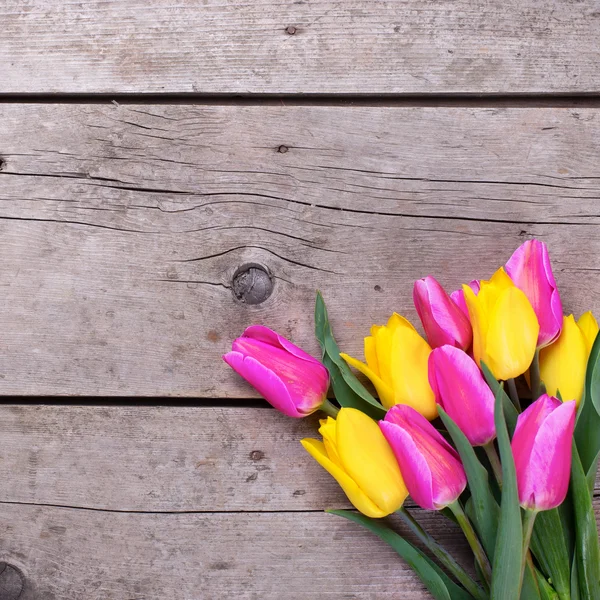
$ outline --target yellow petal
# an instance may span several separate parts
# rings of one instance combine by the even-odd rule
[[[488,316],[480,300],[468,285],[462,285],[463,291],[473,331],[473,356],[478,365],[483,360],[487,363],[486,357],[484,356],[485,346],[485,339],[488,327]]]
[[[334,477],[345,493],[352,504],[362,513],[372,518],[381,518],[390,514],[381,509],[367,496],[344,470],[331,461],[327,453],[325,446],[322,441],[306,438],[300,441],[303,446],[312,457],[328,472]]]
[[[373,336],[369,336],[364,338],[364,352],[367,365],[378,377],[380,375],[378,362],[375,343]]]
[[[322,436],[326,451],[329,457],[338,467],[343,468],[342,463],[337,451],[336,428],[336,419],[329,416],[325,419],[320,420],[320,427],[318,431]]]
[[[591,351],[594,342],[599,330],[599,327],[597,322],[591,311],[584,312],[577,322],[577,324],[583,333],[586,344],[588,356]]]
[[[560,336],[554,343],[540,350],[540,376],[546,387],[548,394],[556,396],[559,389],[563,401],[576,400],[578,404],[582,397],[588,353],[585,338],[580,328],[575,322],[573,315],[563,318],[563,324]]]
[[[539,323],[530,302],[522,291],[514,286],[510,286],[503,289],[496,302],[489,317],[489,327],[487,332],[485,352],[489,361],[488,365],[496,378],[504,380],[519,376],[528,369],[532,361],[536,348],[539,329]]]
[[[410,329],[417,331],[412,324],[404,317],[395,312],[394,312],[389,319],[387,323],[386,327],[390,329],[392,334],[397,328],[402,327],[407,327]]]
[[[395,457],[377,423],[361,411],[350,408],[343,408],[337,416],[337,448],[346,472],[359,487],[382,512],[389,514],[400,508],[408,493]]]
[[[377,375],[365,364],[350,356],[344,353],[340,353],[340,356],[351,366],[355,368],[366,376],[372,382],[383,405],[389,409],[394,403],[394,391],[392,387],[385,382]]]
[[[379,376],[383,381],[389,385],[391,385],[392,380],[391,371],[391,358],[392,332],[390,328],[386,327],[379,327],[374,336],[376,353],[377,355],[379,372]]]
[[[392,365],[394,397],[394,403],[408,404],[428,419],[431,420],[437,417],[437,405],[435,401],[435,397],[428,380],[428,361],[431,350],[429,344],[412,328],[400,327],[394,331],[392,350]]]

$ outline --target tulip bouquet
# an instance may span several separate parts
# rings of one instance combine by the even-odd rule
[[[576,322],[573,316],[564,316],[545,243],[530,239],[487,281],[473,281],[450,294],[430,275],[414,284],[414,302],[426,336],[422,337],[409,321],[394,313],[384,326],[373,326],[364,341],[365,363],[340,352],[332,333],[323,298],[318,293],[315,314],[316,334],[322,348],[321,362],[265,326],[250,326],[223,358],[276,408],[292,417],[303,417],[321,409],[326,415],[318,428],[322,439],[304,439],[301,444],[314,459],[335,478],[357,511],[335,510],[328,511],[363,525],[390,545],[412,567],[436,600],[600,600],[600,548],[592,500],[600,449],[600,338],[596,321],[589,311]],[[474,558],[474,567],[462,565],[421,526],[404,504],[408,495],[424,510],[438,511],[461,527]],[[410,532],[410,539],[381,519],[396,512]],[[353,374],[351,366],[369,379],[376,392],[377,399]],[[331,385],[335,400],[326,397]]]

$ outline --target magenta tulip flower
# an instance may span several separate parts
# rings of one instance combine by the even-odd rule
[[[448,344],[433,350],[429,357],[428,370],[429,382],[434,392],[437,402],[452,419],[465,435],[473,446],[486,445],[495,438],[496,434],[494,419],[494,395],[484,379],[479,368],[473,359],[461,350]]]
[[[465,350],[472,344],[472,330],[470,321],[433,276],[428,276],[415,282],[413,292],[414,303],[422,323],[430,345],[433,349],[446,344],[453,345]]]
[[[549,510],[558,506],[564,501],[568,490],[571,465],[571,451],[576,412],[576,401],[562,402],[556,398],[544,394],[519,415],[512,441],[512,451],[514,456],[520,504],[523,508],[531,510]]]
[[[329,383],[329,375],[327,369],[317,360],[269,328],[256,325],[246,329],[241,337],[237,338],[232,345],[232,351],[223,356],[224,361],[252,385],[272,406],[291,417],[304,417],[316,411],[325,402]]]
[[[562,305],[550,264],[549,254],[545,243],[535,239],[526,241],[515,251],[505,266],[506,272],[518,288],[524,292],[531,304],[537,317],[540,326],[537,345],[540,348],[548,345],[557,339],[561,331],[563,319]]]
[[[470,319],[468,310],[464,296],[464,292],[462,288],[461,289],[453,291],[450,295],[451,298],[456,304],[467,318]],[[480,289],[480,284],[479,280],[472,280],[468,285],[473,291],[477,295]]]
[[[409,493],[417,504],[426,510],[439,510],[454,503],[465,488],[467,483],[464,469],[457,453],[426,418],[409,406],[399,404],[392,407],[387,413],[384,420],[379,422],[380,427],[395,455]]]

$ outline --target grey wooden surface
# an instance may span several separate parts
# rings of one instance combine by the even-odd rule
[[[549,0],[514,0],[492,3],[481,0],[389,0],[381,2],[319,0],[274,2],[263,0],[241,3],[234,1],[110,0],[73,3],[60,0],[5,0],[0,7],[0,54],[5,58],[0,74],[0,90],[12,93],[149,93],[280,93],[419,94],[446,93],[562,93],[599,92],[600,86],[599,6],[596,1],[556,2]]]
[[[349,505],[336,483],[303,452],[298,440],[315,432],[317,417],[295,422],[257,404],[255,394],[219,359],[234,337],[252,322],[268,324],[316,355],[311,316],[316,287],[323,291],[341,348],[358,356],[368,328],[398,309],[414,320],[410,289],[415,278],[434,273],[450,289],[471,278],[487,277],[523,240],[536,236],[549,244],[566,311],[600,310],[600,214],[599,8],[593,0],[574,3],[453,1],[221,2],[9,0],[0,4],[0,331],[0,394],[18,396],[0,409],[0,600],[209,600],[426,599],[428,595],[410,570],[384,545],[355,526],[321,511]],[[272,296],[256,306],[235,298],[234,275],[247,265],[262,265],[272,279]],[[459,533],[436,514],[416,512],[446,546],[464,552]]]

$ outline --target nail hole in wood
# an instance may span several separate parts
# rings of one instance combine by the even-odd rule
[[[288,147],[284,145],[280,145],[277,150],[280,153],[287,153],[289,149]]]
[[[297,28],[291,25],[287,27],[286,28],[285,30],[288,35],[293,35],[297,32]]]
[[[0,563],[0,599],[5,600],[18,600],[22,595],[25,585],[25,577],[19,569],[7,563]]]
[[[3,171],[5,167],[6,163],[5,158],[4,160],[1,156],[0,158],[0,171]]]
[[[235,298],[245,304],[254,305],[262,303],[271,295],[273,288],[273,281],[266,268],[258,264],[252,263],[248,263],[239,267],[234,274],[231,287]]]

